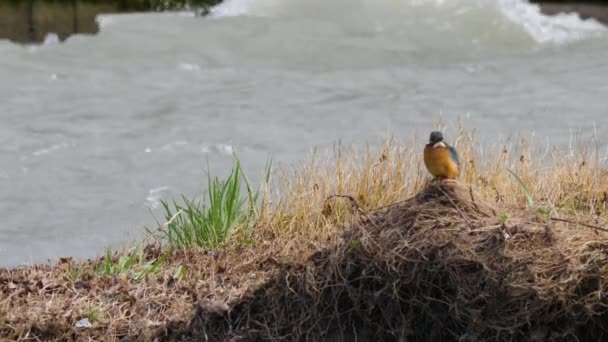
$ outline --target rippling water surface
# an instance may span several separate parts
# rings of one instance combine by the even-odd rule
[[[518,132],[532,133],[541,141],[566,147],[572,134],[595,132],[603,144],[608,130],[608,41],[606,28],[594,21],[583,21],[574,16],[545,17],[539,14],[538,8],[519,0],[329,0],[228,0],[205,19],[185,13],[111,15],[98,17],[101,28],[99,35],[76,35],[59,44],[50,34],[44,44],[23,46],[0,40],[0,265],[39,262],[62,255],[88,257],[100,254],[106,244],[118,246],[139,236],[142,226],[154,224],[149,209],[156,213],[160,198],[168,199],[181,193],[192,195],[202,190],[207,160],[213,172],[222,174],[230,167],[232,151],[237,150],[250,176],[259,175],[269,157],[282,164],[304,159],[312,147],[328,148],[340,138],[345,143],[378,141],[390,133],[402,141],[413,135],[423,137],[440,117],[450,130],[460,118],[468,128],[478,128],[481,139],[486,142]]]

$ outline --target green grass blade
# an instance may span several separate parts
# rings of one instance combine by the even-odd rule
[[[534,204],[533,197],[531,193],[519,176],[512,171],[508,169],[506,169],[515,179],[520,187],[524,193],[526,197],[528,206],[533,208]]]
[[[232,233],[234,228],[245,221],[255,217],[259,192],[254,193],[249,182],[243,172],[238,158],[235,154],[233,166],[229,175],[224,178],[213,177],[210,173],[206,172],[208,186],[203,200],[199,202],[181,195],[181,206],[174,200],[171,206],[168,202],[161,201],[166,223],[159,228],[160,236],[165,239],[171,247],[183,247],[195,244],[204,247],[216,247],[225,242]],[[242,196],[242,182],[245,182],[247,197]],[[266,177],[270,177],[269,167]]]

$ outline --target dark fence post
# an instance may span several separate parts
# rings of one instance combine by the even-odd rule
[[[73,33],[76,34],[79,32],[78,13],[78,4],[77,0],[72,0],[73,18]]]
[[[31,41],[34,41],[36,37],[34,18],[34,0],[29,0],[28,2],[27,13],[28,31],[29,37]]]

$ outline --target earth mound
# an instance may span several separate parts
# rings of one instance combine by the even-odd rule
[[[200,305],[187,329],[177,332],[180,336],[213,341],[508,341],[518,340],[539,341],[596,341],[608,339],[608,234],[579,225],[554,222],[541,214],[522,211],[503,212],[478,200],[472,190],[455,182],[431,184],[415,197],[371,213],[363,214],[360,220],[347,229],[339,243],[314,254],[302,265],[283,265],[277,276],[231,303],[208,303]]]

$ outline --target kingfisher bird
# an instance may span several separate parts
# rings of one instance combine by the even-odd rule
[[[431,174],[438,179],[442,180],[449,179],[456,179],[459,174],[459,169],[460,163],[458,154],[455,148],[449,145],[443,141],[443,134],[438,131],[433,131],[430,135],[429,143],[425,146],[424,153],[424,162],[426,167]]]

